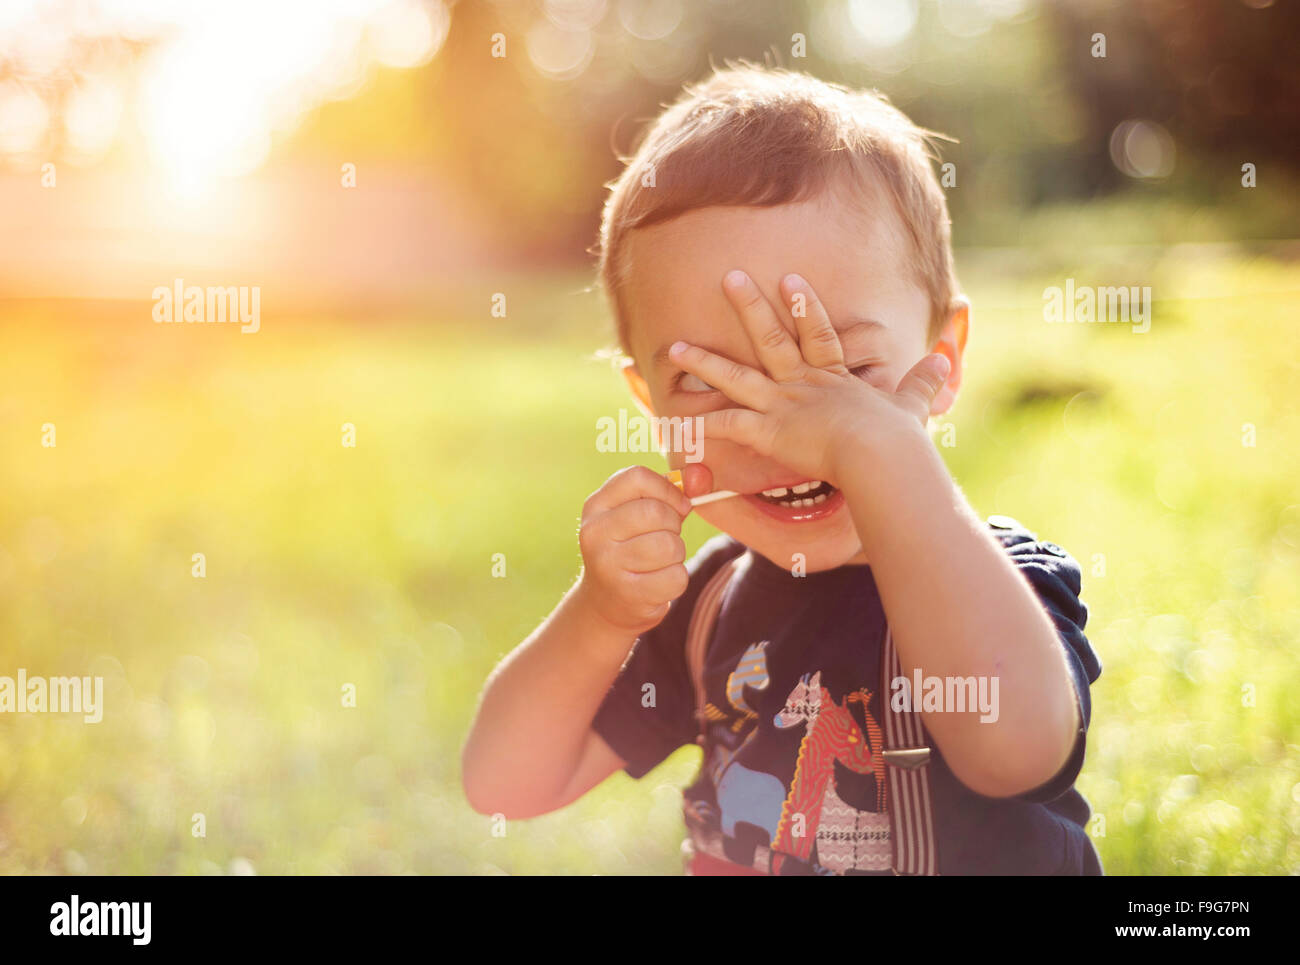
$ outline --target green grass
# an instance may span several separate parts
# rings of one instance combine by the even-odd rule
[[[549,611],[577,573],[576,522],[584,497],[631,457],[595,451],[595,418],[631,404],[615,371],[588,356],[605,338],[603,307],[577,277],[541,277],[508,284],[509,318],[490,317],[487,292],[466,291],[438,318],[265,318],[256,336],[225,327],[154,326],[147,312],[50,304],[8,305],[0,366],[0,674],[102,674],[107,704],[102,724],[52,715],[0,715],[0,872],[181,873],[680,873],[679,787],[692,776],[699,752],[685,748],[640,783],[619,775],[565,812],[507,826],[503,837],[462,800],[458,753],[485,675]],[[941,450],[977,510],[1014,516],[1082,561],[1090,638],[1103,660],[1081,788],[1106,823],[1096,842],[1109,874],[1300,873],[1300,676],[1294,645],[1300,637],[1300,419],[1294,406],[1300,331],[1289,316],[1300,282],[1296,264],[1160,251],[1140,271],[1158,299],[1151,330],[1043,323],[1041,289],[1072,275],[1084,283],[1121,283],[1112,265],[1036,266],[1030,276],[964,263],[975,312],[967,382],[953,416],[957,445]],[[191,577],[192,553],[206,554],[206,579]],[[710,534],[697,520],[687,526],[692,549]],[[57,447],[41,447],[42,424],[56,424]],[[357,448],[340,445],[344,422],[356,425]],[[356,685],[357,707],[342,707],[342,685]],[[494,553],[506,555],[506,578],[492,578]],[[193,814],[206,816],[206,837],[191,836]],[[1242,446],[1244,423],[1255,425],[1256,446]]]

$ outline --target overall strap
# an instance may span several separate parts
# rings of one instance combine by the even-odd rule
[[[903,675],[890,628],[886,625],[881,657],[880,689],[885,710],[884,749],[893,856],[893,870],[899,875],[938,875],[929,774],[930,748],[926,745],[920,712],[913,709],[896,710],[888,697],[891,681]],[[686,639],[686,658],[695,693],[695,712],[699,734],[696,741],[704,748],[706,720],[705,661],[707,650],[726,590],[739,561],[738,557],[726,562],[705,585],[692,612]]]
[[[697,600],[690,620],[686,641],[686,657],[695,695],[695,714],[698,733],[697,742],[703,749],[705,742],[705,728],[707,723],[705,715],[706,700],[704,667],[707,650],[725,593],[738,561],[738,557],[724,563],[705,586]]]
[[[912,695],[907,710],[897,711],[888,695],[893,691],[889,683],[903,675],[891,631],[886,625],[882,654],[880,688],[885,708],[884,749],[893,847],[893,870],[899,875],[938,875],[929,775],[930,749],[926,744],[920,712],[913,709],[920,695]]]

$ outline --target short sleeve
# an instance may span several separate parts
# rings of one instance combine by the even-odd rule
[[[1079,711],[1080,726],[1071,755],[1060,771],[1045,783],[1015,797],[1029,802],[1044,803],[1054,800],[1071,789],[1083,765],[1091,710],[1090,685],[1099,677],[1101,670],[1099,658],[1084,634],[1088,613],[1086,605],[1081,600],[1081,567],[1065,550],[1053,543],[1038,540],[1036,535],[1008,517],[995,516],[990,518],[989,525],[1022,575],[1028,580],[1055,627],[1065,655]]]
[[[626,763],[625,771],[632,777],[640,779],[681,746],[693,743],[697,737],[694,690],[685,658],[685,640],[692,611],[702,589],[723,564],[743,552],[744,546],[722,533],[707,542],[687,563],[689,578],[687,589],[672,605],[664,621],[638,639],[594,717],[592,727]],[[646,696],[653,693],[652,703]]]

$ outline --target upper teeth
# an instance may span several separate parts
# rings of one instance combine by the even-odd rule
[[[807,482],[796,485],[788,489],[784,487],[780,487],[763,491],[763,495],[773,498],[780,498],[786,496],[787,492],[800,495],[808,492],[821,486],[823,482],[816,480]]]

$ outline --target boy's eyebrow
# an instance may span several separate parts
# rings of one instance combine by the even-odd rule
[[[886,330],[887,326],[877,320],[854,315],[847,318],[845,326],[835,328],[841,339],[854,334],[859,334],[879,330]],[[666,343],[652,355],[652,362],[657,365],[670,365],[669,351],[673,343]],[[705,346],[700,346],[715,354],[724,354]]]

